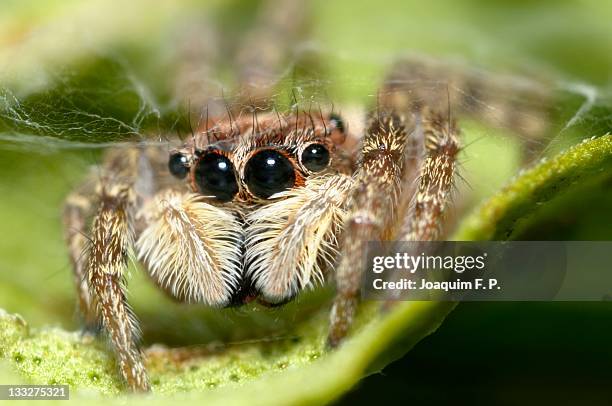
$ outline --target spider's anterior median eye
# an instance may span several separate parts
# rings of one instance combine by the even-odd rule
[[[309,170],[313,172],[321,171],[326,168],[329,163],[330,159],[330,155],[328,149],[324,145],[315,143],[307,146],[302,153],[301,157],[301,161],[304,166]]]
[[[261,198],[267,198],[274,194],[293,187],[295,183],[295,174],[293,166],[289,160],[279,152],[272,150],[263,150],[255,154],[247,163],[245,169],[245,180],[250,192]]]
[[[170,156],[168,164],[168,168],[172,175],[182,180],[186,176],[189,171],[188,160],[186,156],[180,153],[175,153]]]
[[[238,187],[235,175],[234,166],[228,158],[218,153],[212,152],[204,155],[200,158],[195,169],[194,178],[199,189],[202,194],[208,196],[213,196],[218,200],[224,202],[231,201],[238,191]]]

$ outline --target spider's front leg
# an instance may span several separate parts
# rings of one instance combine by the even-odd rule
[[[456,123],[443,115],[425,108],[420,115],[422,115],[425,156],[420,169],[418,187],[414,204],[411,211],[405,219],[400,234],[399,241],[433,241],[439,239],[441,232],[441,223],[453,184],[456,170],[456,160],[460,147]]]
[[[84,257],[87,251],[89,241],[88,236],[89,229],[87,222],[88,218],[91,217],[93,209],[93,202],[91,197],[95,192],[92,182],[86,182],[83,186],[72,192],[65,201],[63,212],[63,218],[65,238],[73,271],[74,281],[77,293],[79,313],[83,320],[85,331],[97,331],[97,317],[87,279],[87,265]]]
[[[127,303],[124,285],[124,275],[127,265],[128,251],[133,245],[136,203],[147,196],[147,191],[153,187],[150,161],[141,148],[110,150],[98,176],[93,176],[67,198],[64,210],[64,223],[67,242],[73,268],[81,313],[84,317],[87,327],[100,326],[108,335],[116,354],[122,376],[132,390],[149,391],[149,385],[141,354],[137,345],[139,333],[137,323]]]
[[[93,222],[91,240],[86,263],[88,284],[94,301],[97,314],[114,348],[121,373],[130,388],[135,391],[149,391],[150,387],[140,350],[137,345],[138,337],[138,328],[136,320],[127,302],[124,286],[124,275],[127,265],[128,251],[133,244],[134,237],[132,211],[133,192],[130,185],[125,184],[103,185],[98,195],[99,205]]]
[[[397,237],[403,241],[430,241],[438,239],[441,233],[440,226],[453,184],[457,154],[459,150],[458,131],[454,122],[450,122],[444,115],[427,108],[414,112],[419,118],[420,125],[414,132],[417,146],[416,157],[405,154],[408,141],[406,129],[407,123],[393,115],[374,121],[363,141],[362,156],[350,208],[351,213],[346,223],[345,236],[341,258],[336,274],[337,286],[336,298],[332,309],[330,330],[328,340],[330,346],[337,346],[346,334],[351,324],[357,305],[362,274],[366,266],[364,259],[368,241]],[[411,191],[411,175],[402,172],[413,170],[405,165],[411,162],[419,166],[416,194],[411,207],[405,207],[405,202],[412,198],[405,193]],[[396,219],[401,221],[399,229],[395,226]],[[405,212],[404,218],[396,218]]]
[[[359,168],[356,174],[356,180],[349,201],[349,214],[346,221],[340,259],[336,272],[336,294],[330,317],[330,329],[327,343],[334,348],[344,337],[352,322],[358,302],[362,272],[365,267],[365,255],[368,241],[380,240],[386,237],[393,225],[394,219],[398,211],[398,199],[405,161],[405,150],[408,139],[407,124],[404,118],[392,113],[384,113],[384,115],[374,117],[363,139]]]

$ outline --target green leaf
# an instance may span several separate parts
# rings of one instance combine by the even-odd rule
[[[337,351],[325,352],[324,343],[327,316],[326,311],[321,311],[310,320],[297,326],[293,338],[285,341],[261,340],[234,346],[222,346],[218,348],[169,350],[155,347],[149,351],[148,364],[156,396],[188,392],[180,396],[193,402],[204,401],[208,404],[231,404],[236,403],[253,405],[282,404],[317,404],[333,400],[350,388],[376,365],[387,362],[408,350],[423,337],[434,331],[454,305],[453,303],[413,302],[398,304],[382,318],[378,305],[371,303],[363,308],[357,322],[356,331]],[[68,383],[76,394],[70,398],[92,400],[87,391],[93,389],[108,394],[118,394],[121,389],[112,357],[102,343],[75,332],[70,333],[57,328],[29,329],[21,317],[0,312],[0,346],[2,354],[27,381],[39,383]],[[133,403],[164,404],[168,399],[164,396],[147,397],[129,400]],[[109,399],[95,398],[99,403],[110,404]],[[121,404],[123,395],[111,402]]]
[[[463,224],[453,238],[459,240],[500,240],[525,238],[529,230],[536,227],[548,210],[552,210],[557,202],[577,197],[582,201],[583,210],[589,206],[585,205],[589,198],[596,198],[608,189],[612,175],[612,134],[588,139],[549,160],[544,160],[532,168],[521,173],[503,189],[474,212]],[[574,214],[572,218],[577,220],[588,210]],[[539,233],[539,235],[554,235],[562,240],[560,234]],[[555,216],[559,222],[560,216]]]

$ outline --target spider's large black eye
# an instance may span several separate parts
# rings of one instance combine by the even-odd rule
[[[207,196],[213,196],[218,200],[224,202],[231,201],[238,191],[238,186],[233,165],[228,158],[218,153],[210,152],[201,157],[196,166],[194,176],[195,181],[201,193]]]
[[[168,165],[169,170],[172,175],[180,179],[184,179],[189,171],[188,160],[186,156],[180,153],[175,153],[170,156],[169,160]]]
[[[330,159],[330,155],[328,150],[325,146],[321,144],[314,143],[307,146],[302,153],[301,157],[301,161],[304,166],[309,170],[313,172],[321,171],[328,166]]]
[[[247,163],[245,169],[245,180],[250,191],[255,195],[261,198],[267,198],[274,194],[293,187],[295,183],[295,174],[294,169],[290,161],[280,153],[274,150],[263,150],[255,154]]]

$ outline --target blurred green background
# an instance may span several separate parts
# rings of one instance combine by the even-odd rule
[[[229,57],[253,26],[260,1],[132,1],[128,2],[59,0],[32,1],[4,0],[0,6],[0,300],[0,307],[21,314],[34,326],[57,324],[69,329],[77,328],[70,271],[62,239],[60,209],[65,196],[100,158],[100,144],[134,138],[135,134],[186,131],[182,101],[174,92],[174,81],[182,66],[177,59],[181,29],[195,22],[213,25],[222,44],[214,80],[232,87],[234,67]],[[556,100],[544,155],[550,154],[583,138],[605,134],[612,126],[612,2],[591,0],[523,1],[404,1],[366,2],[313,0],[306,38],[296,55],[308,61],[316,55],[316,66],[295,81],[288,75],[283,83],[309,89],[321,100],[339,105],[373,105],[376,91],[388,66],[398,54],[420,54],[457,62],[476,68],[536,78],[555,84]],[[501,403],[602,400],[611,377],[612,305],[603,303],[462,303],[436,334],[422,341],[413,351],[378,374],[367,378],[339,403],[460,400],[476,399]],[[253,314],[207,314],[208,325],[191,319],[199,310],[178,308],[155,291],[134,271],[132,295],[148,341],[162,340],[168,344],[186,344],[193,333],[201,340],[236,340],[290,329],[292,322],[309,313],[308,305],[290,307],[283,315],[259,310]],[[520,167],[521,137],[509,137],[509,128],[492,128],[470,119],[462,122],[464,145],[461,174],[467,181],[458,185],[458,192],[469,196],[455,213],[458,218],[501,187]],[[611,188],[566,196],[539,215],[537,221],[517,239],[612,239],[612,195]],[[182,335],[171,330],[176,316],[191,327]]]

